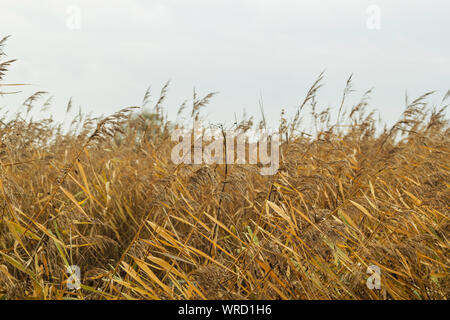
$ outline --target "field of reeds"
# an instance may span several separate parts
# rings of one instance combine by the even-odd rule
[[[49,107],[48,93],[38,92],[27,99],[16,114],[12,115],[3,109],[0,123],[0,299],[448,299],[450,290],[449,273],[450,136],[444,96],[441,105],[431,106],[427,103],[429,92],[417,98],[406,98],[403,115],[393,126],[383,127],[369,108],[369,90],[355,106],[347,106],[346,99],[352,92],[352,78],[348,80],[341,104],[332,109],[323,109],[317,104],[316,95],[322,83],[322,73],[292,116],[281,111],[278,131],[281,137],[279,170],[274,176],[261,176],[257,165],[175,165],[171,160],[171,131],[184,125],[165,118],[163,107],[167,86],[149,103],[150,91],[146,92],[141,108],[126,108],[102,119],[80,113],[68,120],[67,127],[50,118],[35,120],[29,115]],[[179,109],[185,119],[198,118],[215,94],[195,95]],[[81,289],[72,291],[68,285],[67,267],[78,265],[81,272]],[[0,93],[8,94],[18,88],[3,83],[2,79],[12,61],[0,54]],[[380,289],[367,287],[368,266],[378,266],[381,272]],[[252,118],[239,121],[234,126],[243,130],[266,126],[263,112],[259,121]],[[315,128],[304,133],[302,118],[308,114]],[[67,106],[68,115],[74,114],[70,102]],[[338,114],[337,120],[331,120],[332,113]]]

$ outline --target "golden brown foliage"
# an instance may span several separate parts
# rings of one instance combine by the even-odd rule
[[[427,94],[409,103],[401,119],[390,129],[378,132],[371,113],[365,115],[366,97],[346,115],[342,107],[350,88],[346,88],[337,125],[330,124],[329,111],[318,112],[315,99],[322,73],[291,123],[283,118],[280,127],[282,137],[280,170],[273,176],[261,176],[254,165],[174,165],[171,160],[170,123],[162,116],[161,107],[167,87],[162,92],[154,113],[129,118],[131,109],[124,109],[108,118],[92,119],[81,114],[76,117],[67,133],[47,119],[34,121],[20,115],[0,123],[0,299],[61,299],[70,297],[84,299],[446,299],[449,295],[449,258],[450,148],[449,131],[444,109],[430,111],[425,102]],[[298,131],[302,108],[312,106],[317,132],[307,135]],[[65,284],[67,265],[79,265],[82,273],[82,290],[70,291]],[[368,265],[378,265],[381,270],[381,290],[371,290],[366,285]],[[213,94],[201,99],[195,97],[191,117],[199,117],[199,108],[206,104]],[[29,113],[37,96],[27,100]],[[251,126],[252,122],[246,119],[239,126]],[[8,66],[0,64],[0,75]]]

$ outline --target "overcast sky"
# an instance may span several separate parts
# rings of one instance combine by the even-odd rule
[[[109,114],[125,106],[140,104],[146,89],[151,84],[155,101],[163,84],[168,80],[172,81],[166,106],[170,116],[174,116],[180,104],[191,97],[194,86],[201,95],[214,91],[220,91],[205,111],[211,120],[233,122],[234,114],[241,115],[244,108],[248,114],[258,115],[258,101],[262,95],[266,115],[276,122],[283,107],[291,116],[318,74],[326,68],[324,87],[319,93],[319,105],[334,107],[335,112],[348,76],[354,72],[354,102],[368,89],[375,87],[371,103],[388,123],[396,119],[404,108],[405,89],[412,98],[432,90],[439,91],[432,101],[439,102],[450,87],[450,0],[422,1],[405,0],[387,1],[350,0],[346,1],[244,0],[167,0],[163,1],[103,0],[70,1],[58,0],[0,0],[0,36],[12,35],[4,49],[9,58],[17,58],[4,82],[24,82],[32,84],[16,97],[0,97],[0,106],[16,107],[30,94],[38,90],[48,91],[55,96],[53,113],[62,119],[69,98],[73,97],[75,106],[99,114]],[[376,11],[366,12],[374,4],[380,11],[379,29],[377,29]],[[80,9],[79,29],[76,15]]]

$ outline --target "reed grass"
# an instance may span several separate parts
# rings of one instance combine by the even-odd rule
[[[174,165],[171,160],[171,130],[183,126],[182,121],[170,122],[164,114],[163,107],[169,84],[163,88],[155,106],[149,108],[150,89],[145,94],[142,109],[126,108],[106,118],[94,118],[81,112],[75,115],[68,130],[52,119],[32,120],[33,110],[50,106],[49,93],[38,92],[24,101],[24,109],[11,117],[4,112],[0,125],[0,299],[389,299],[447,299],[449,295],[449,270],[450,136],[444,96],[440,106],[430,107],[426,100],[431,92],[406,103],[402,117],[391,127],[381,128],[368,104],[369,90],[355,106],[346,109],[346,97],[352,93],[352,78],[348,79],[341,104],[334,109],[320,109],[316,97],[324,75],[320,74],[291,120],[282,111],[279,132],[282,137],[280,169],[275,176],[261,176],[255,165]],[[180,107],[180,115],[198,119],[215,93],[201,97],[194,91],[191,111],[187,102]],[[68,290],[66,268],[77,264],[82,271],[81,290]],[[381,290],[366,287],[368,265],[377,265],[381,271]],[[259,124],[252,118],[236,122],[236,126],[245,130],[266,124],[264,113]],[[315,130],[304,133],[301,119],[308,113],[313,121]],[[0,82],[13,60],[0,60]],[[331,122],[332,111],[339,112],[336,123]],[[68,117],[73,113],[71,100],[67,107]]]

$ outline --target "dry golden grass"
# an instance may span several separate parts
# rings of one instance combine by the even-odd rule
[[[280,169],[275,176],[261,176],[257,167],[250,165],[173,165],[170,155],[172,145],[169,132],[176,126],[162,116],[162,106],[167,90],[166,86],[152,112],[130,117],[131,109],[125,109],[107,118],[97,119],[80,114],[74,118],[68,133],[50,119],[34,121],[27,115],[47,93],[40,92],[27,99],[24,112],[0,122],[0,299],[361,299],[447,299],[449,295],[449,270],[450,136],[444,108],[430,109],[425,102],[428,94],[408,103],[403,116],[392,128],[378,131],[372,113],[366,113],[367,95],[346,114],[344,100],[351,91],[351,78],[347,83],[337,123],[331,125],[329,110],[318,112],[315,97],[322,75],[309,91],[293,121],[286,120],[283,113],[279,129],[282,136]],[[79,265],[82,273],[82,290],[67,290],[67,265]],[[381,290],[370,290],[366,285],[367,267],[374,264],[381,268]],[[308,135],[301,132],[301,117],[310,109],[317,131]],[[202,99],[195,95],[190,116],[196,118],[213,94]],[[0,62],[0,81],[10,62]],[[246,120],[237,125],[247,130],[253,122]],[[148,91],[142,104],[148,102]]]

